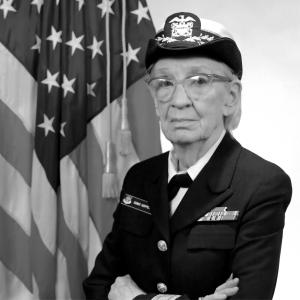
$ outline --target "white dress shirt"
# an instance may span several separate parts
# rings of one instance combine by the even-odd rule
[[[226,132],[224,129],[219,138],[213,146],[199,159],[196,163],[186,170],[177,172],[176,167],[173,162],[175,160],[172,157],[173,150],[172,149],[169,153],[168,162],[168,182],[170,182],[171,178],[177,174],[188,173],[192,180],[194,180],[204,167],[210,159],[215,151],[222,140]],[[174,197],[170,203],[170,216],[172,216],[183,198],[188,189],[189,188],[180,188],[178,192],[175,197]]]

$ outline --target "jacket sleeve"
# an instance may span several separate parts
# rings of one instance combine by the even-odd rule
[[[125,275],[126,273],[123,266],[121,257],[121,253],[119,253],[118,238],[118,226],[116,226],[116,222],[115,220],[112,230],[106,238],[104,242],[103,247],[101,251],[98,255],[96,259],[94,267],[92,271],[88,277],[83,282],[83,287],[87,300],[107,300],[111,285],[115,282],[116,277]],[[117,209],[114,215],[114,217],[117,213],[118,209]]]
[[[275,172],[262,182],[253,195],[251,200],[242,218],[240,229],[237,236],[236,247],[233,253],[232,260],[232,269],[234,276],[240,278],[239,288],[239,292],[230,298],[232,300],[244,300],[248,299],[265,300],[271,300],[274,292],[277,278],[281,245],[285,214],[286,209],[290,201],[292,191],[290,179],[282,170]]]

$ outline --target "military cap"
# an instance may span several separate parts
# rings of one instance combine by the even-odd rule
[[[202,22],[195,14],[187,12],[179,12],[171,15],[167,18],[163,29],[158,32],[153,39],[150,39],[148,45],[145,58],[146,69],[160,59],[167,57],[190,56],[198,56],[207,57],[224,63],[229,66],[236,75],[240,78],[242,77],[242,60],[240,51],[236,43],[230,33],[220,24],[213,21],[202,19]]]

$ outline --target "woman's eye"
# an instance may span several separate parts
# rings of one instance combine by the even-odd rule
[[[167,80],[163,79],[165,80],[158,80],[158,86],[161,87],[168,87],[173,86],[173,83],[171,81]]]
[[[204,85],[208,83],[208,78],[204,76],[194,76],[191,78],[192,84],[197,85]]]

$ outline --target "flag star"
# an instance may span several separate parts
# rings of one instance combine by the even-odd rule
[[[114,14],[114,13],[111,7],[113,4],[115,0],[102,0],[102,3],[97,5],[98,8],[102,10],[101,17],[105,17],[103,16],[106,15],[107,12],[113,14]]]
[[[32,50],[38,50],[39,54],[40,53],[41,45],[41,40],[38,35],[35,35],[36,40],[36,44],[31,47]]]
[[[31,3],[31,5],[36,5],[37,7],[38,13],[40,13],[42,5],[44,4],[44,0],[33,0]]]
[[[127,66],[129,65],[131,61],[134,61],[139,62],[139,59],[137,57],[137,53],[140,51],[141,47],[134,49],[133,50],[130,44],[131,43],[128,43],[128,50],[125,54],[126,58],[127,62]],[[121,53],[122,57],[124,54],[122,53]]]
[[[47,77],[41,82],[44,84],[48,85],[48,93],[50,93],[53,86],[59,87],[59,85],[57,81],[56,80],[59,74],[59,72],[56,73],[52,75],[50,71],[48,69],[47,71]]]
[[[0,6],[0,10],[3,10],[4,19],[6,19],[7,15],[9,11],[14,12],[16,12],[16,9],[12,6],[13,0],[3,0],[3,2]]]
[[[44,119],[43,123],[41,123],[38,125],[37,126],[44,129],[45,131],[45,136],[47,136],[49,132],[50,131],[54,133],[55,133],[55,131],[52,124],[53,124],[54,118],[53,116],[50,120],[44,113],[43,115]]]
[[[86,48],[90,48],[88,49],[92,50],[92,58],[94,58],[97,54],[102,55],[103,55],[103,54],[100,48],[103,42],[104,41],[100,41],[98,42],[96,38],[97,37],[93,37],[93,44],[92,44]]]
[[[51,30],[51,35],[47,37],[47,40],[51,41],[53,44],[53,50],[55,50],[57,43],[62,43],[61,34],[62,36],[62,31],[56,31],[56,30],[52,25]]]
[[[81,11],[82,7],[85,3],[85,0],[76,0],[77,3],[78,1],[78,10]]]
[[[131,11],[131,13],[137,15],[137,23],[138,25],[143,18],[144,18],[148,20],[150,20],[150,18],[148,14],[148,11],[149,9],[146,5],[145,8],[139,0],[138,5],[138,9],[137,9],[133,11]]]
[[[77,49],[83,50],[84,52],[84,49],[81,44],[80,44],[82,40],[84,37],[84,35],[82,35],[79,37],[78,38],[76,37],[74,32],[72,32],[72,39],[70,41],[66,42],[67,45],[71,47],[72,47],[72,56],[76,50]]]
[[[72,86],[76,79],[77,78],[74,78],[70,80],[69,81],[66,75],[64,75],[63,78],[63,82],[61,86],[63,88],[64,92],[64,97],[66,97],[68,93],[69,92],[74,94],[75,92]]]
[[[64,138],[65,136],[64,128],[67,123],[68,122],[62,122],[61,125],[60,129],[60,133]]]
[[[90,96],[96,97],[96,95],[94,91],[95,85],[96,87],[96,82],[89,84],[87,82],[87,95],[92,95]]]

